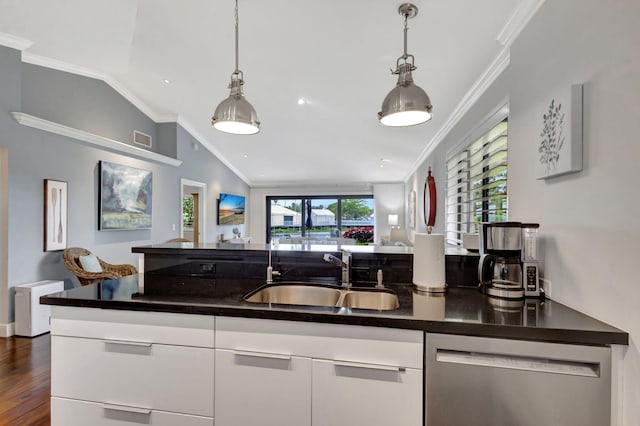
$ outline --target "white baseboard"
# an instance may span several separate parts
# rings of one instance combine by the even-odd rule
[[[14,335],[15,333],[15,323],[10,323],[8,324],[0,324],[0,337],[10,337]]]

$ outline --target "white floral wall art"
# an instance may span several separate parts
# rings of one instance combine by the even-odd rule
[[[537,147],[537,162],[539,179],[545,179],[582,170],[582,108],[583,86],[579,84],[570,86],[566,90],[560,91],[548,100],[540,110],[540,130]]]

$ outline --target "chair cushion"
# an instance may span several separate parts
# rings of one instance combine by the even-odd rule
[[[80,264],[81,264],[83,269],[88,272],[102,272],[103,270],[97,258],[93,253],[89,255],[79,257]]]

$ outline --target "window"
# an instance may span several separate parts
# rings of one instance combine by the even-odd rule
[[[369,242],[373,242],[374,216],[374,209],[373,196],[289,196],[287,197],[267,197],[267,241],[283,238],[293,238],[306,237],[319,239],[343,237],[355,230],[364,230],[356,235],[361,239],[368,234],[371,238]]]
[[[448,243],[461,245],[462,234],[479,232],[478,224],[485,222],[502,222],[507,220],[507,154],[508,120],[505,118],[480,137],[474,140],[449,158],[447,164],[446,229],[446,238]]]

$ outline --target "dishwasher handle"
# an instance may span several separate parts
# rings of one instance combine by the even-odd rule
[[[574,361],[516,355],[453,350],[443,349],[436,349],[436,361],[439,362],[461,364],[465,365],[522,370],[543,373],[549,373],[569,375],[598,378],[600,377],[600,363],[596,362]]]

